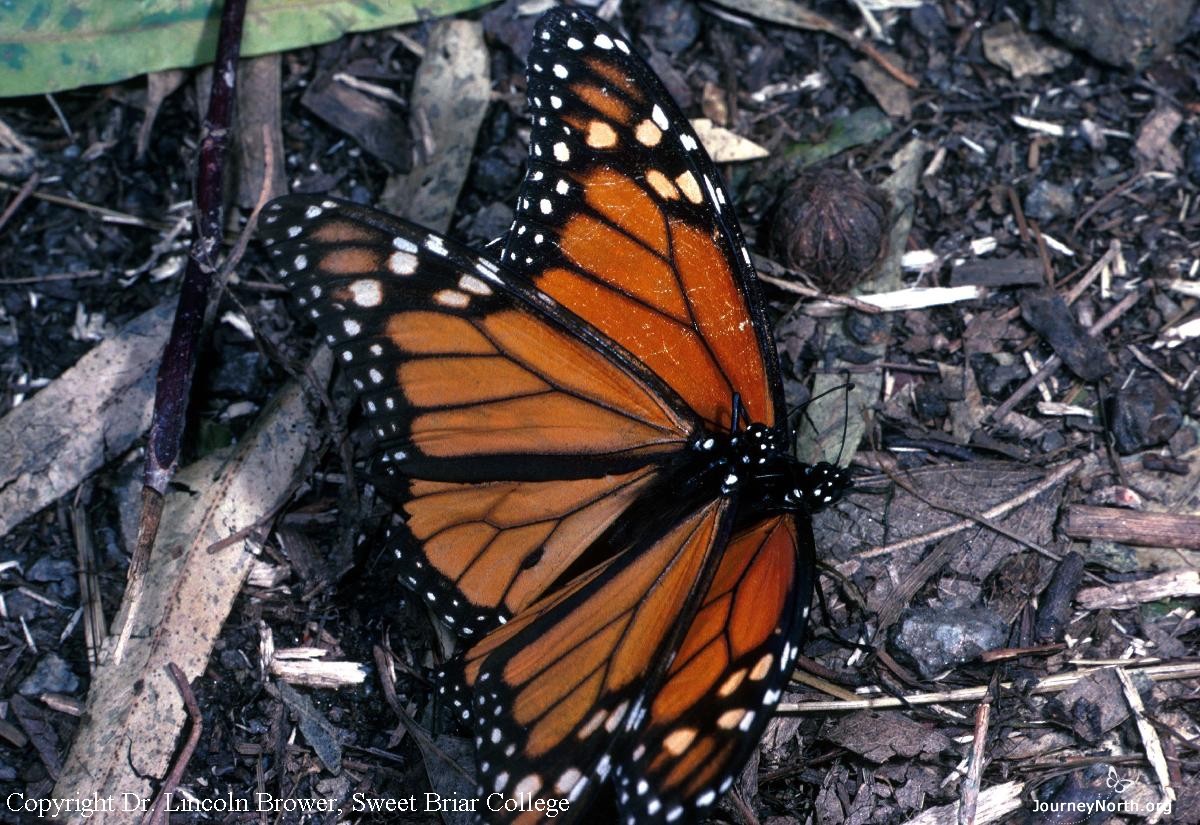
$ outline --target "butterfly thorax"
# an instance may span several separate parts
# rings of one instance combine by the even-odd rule
[[[705,457],[706,463],[698,478],[703,486],[716,485],[721,495],[737,494],[741,503],[756,512],[787,511],[815,512],[837,500],[849,484],[847,471],[829,463],[806,464],[795,459],[788,450],[788,432],[757,423],[724,435],[707,433],[693,443],[693,448]]]

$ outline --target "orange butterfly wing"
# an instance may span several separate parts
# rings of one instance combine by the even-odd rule
[[[661,817],[670,822],[673,813],[691,805],[708,806],[732,784],[733,772],[745,763],[759,739],[788,680],[807,618],[815,568],[812,543],[800,539],[811,534],[806,519],[783,514],[766,518],[734,535],[721,558],[719,567],[652,703],[629,759],[620,763],[615,776],[621,807],[639,822]]]
[[[344,201],[301,196],[277,200],[265,211],[265,236],[286,284],[332,346],[360,397],[378,445],[375,470],[405,519],[393,528],[393,550],[409,558],[406,582],[459,634],[476,637],[540,596],[659,477],[661,465],[695,439],[696,426],[627,355],[611,349],[502,267],[425,230]]]
[[[695,604],[706,571],[729,533],[729,502],[716,500],[673,519],[661,534],[620,554],[534,605],[467,651],[455,672],[441,674],[451,686],[461,684],[473,690],[473,701],[460,691],[451,691],[451,702],[463,717],[474,719],[481,797],[494,793],[514,798],[526,793],[545,801],[565,798],[577,813],[616,766],[611,741],[640,726],[671,651],[679,642],[688,605]],[[497,813],[493,821],[538,821],[516,813]]]
[[[731,452],[748,421],[786,437],[781,382],[749,255],[719,176],[662,85],[615,32],[579,11],[557,8],[539,22],[529,59],[530,167],[499,265],[424,230],[348,203],[311,198],[285,198],[266,213],[281,274],[337,350],[363,400],[380,447],[378,469],[403,518],[392,536],[409,584],[465,638],[491,630],[448,669],[441,689],[460,718],[474,725],[482,792],[573,803],[557,822],[578,821],[583,805],[610,774],[617,782],[621,812],[633,822],[671,822],[692,817],[727,787],[757,741],[785,682],[807,611],[813,570],[811,529],[804,508],[825,503],[845,480],[833,470],[781,501],[741,498],[737,477],[755,479],[752,468],[730,472],[705,457],[719,439]],[[498,821],[542,821],[529,810],[494,813]]]
[[[758,296],[749,255],[720,178],[689,125],[657,78],[618,35],[576,12],[554,10],[539,24],[527,63],[532,130],[528,174],[518,202],[517,217],[500,260],[530,276],[536,286],[629,351],[686,401],[713,432],[729,432],[735,392],[752,420],[771,427],[784,419],[773,345]]]

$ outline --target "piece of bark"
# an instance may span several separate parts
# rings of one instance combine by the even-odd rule
[[[912,113],[912,94],[910,89],[878,66],[874,61],[863,60],[852,64],[851,71],[860,81],[888,116],[900,120],[910,120]]]
[[[257,202],[266,179],[268,183],[268,196],[272,198],[287,193],[287,184],[284,166],[285,153],[282,140],[281,59],[278,53],[243,60],[239,71],[240,79],[237,89],[236,137],[237,184],[237,204],[244,209],[252,209]],[[266,144],[269,140],[271,147],[271,168],[267,168]]]
[[[1059,695],[1051,699],[1048,706],[1051,713],[1069,724],[1078,736],[1095,745],[1104,735],[1129,717],[1129,709],[1122,695],[1120,683],[1113,668],[1106,668],[1085,676]]]
[[[1176,172],[1183,166],[1182,152],[1172,143],[1172,136],[1183,122],[1183,115],[1173,107],[1165,106],[1157,109],[1147,116],[1139,128],[1134,148],[1135,154],[1146,169],[1160,168],[1167,172]]]
[[[1040,335],[1071,370],[1085,381],[1096,381],[1108,374],[1110,370],[1107,351],[1101,341],[1091,336],[1075,318],[1063,298],[1050,288],[1024,290],[1020,297],[1022,317]]]
[[[1080,554],[1073,551],[1067,554],[1055,569],[1050,581],[1041,593],[1035,624],[1035,634],[1038,641],[1046,642],[1061,641],[1062,635],[1070,620],[1073,597],[1082,579],[1084,560]]]
[[[1085,609],[1128,609],[1144,603],[1163,600],[1192,598],[1200,596],[1200,571],[1183,569],[1166,572],[1146,579],[1119,583],[1108,586],[1090,588],[1080,591],[1077,597],[1078,604]]]
[[[126,616],[128,601],[113,621],[116,628],[128,622],[133,631],[117,665],[110,656],[115,637],[106,640],[105,660],[97,670],[87,699],[87,711],[53,793],[55,797],[117,796],[126,792],[149,798],[153,781],[167,773],[186,716],[183,703],[166,666],[176,664],[190,681],[203,674],[212,646],[255,558],[247,545],[254,531],[278,511],[305,472],[309,446],[319,427],[300,387],[291,383],[280,392],[276,401],[230,457],[210,456],[176,475],[185,490],[169,494],[158,538],[146,572],[144,589],[134,616]],[[327,378],[332,358],[322,349],[308,372]],[[97,814],[93,822],[126,822],[124,814]]]
[[[1180,514],[1138,511],[1121,508],[1073,505],[1068,508],[1065,531],[1068,536],[1078,539],[1113,541],[1142,546],[1182,548],[1200,550],[1200,516]]]
[[[315,115],[352,138],[366,151],[377,158],[397,168],[407,168],[410,161],[403,116],[376,97],[336,80],[332,73],[323,73],[316,78],[301,99],[301,103]]]
[[[111,338],[98,345],[44,389],[0,419],[0,537],[6,534],[16,525],[71,490],[111,459],[123,453],[149,426],[158,363],[169,332],[175,301],[174,297],[134,319]]]
[[[1014,79],[1048,74],[1069,64],[1073,58],[1069,53],[1052,45],[1037,35],[1026,31],[1011,21],[1005,21],[988,28],[982,33],[982,43],[984,55],[989,62],[1007,69]]]
[[[919,756],[934,757],[952,748],[952,741],[943,734],[932,728],[913,721],[901,714],[892,712],[861,711],[827,724],[822,733],[823,738],[848,749],[873,762],[880,763],[896,756],[907,759]]]
[[[1035,258],[1014,258],[1000,259],[982,258],[968,260],[954,267],[951,274],[950,283],[952,287],[971,285],[992,288],[1011,286],[1035,286],[1044,283],[1045,277],[1041,261]]]

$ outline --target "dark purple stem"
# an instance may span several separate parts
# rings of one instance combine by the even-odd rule
[[[217,272],[223,222],[223,177],[235,95],[237,61],[239,56],[246,0],[225,0],[220,22],[209,105],[202,127],[196,194],[198,220],[169,340],[165,349],[157,378],[155,404],[148,445],[144,484],[162,495],[177,465],[200,338],[214,278]]]

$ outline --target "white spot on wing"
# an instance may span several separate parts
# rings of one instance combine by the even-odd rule
[[[492,294],[492,290],[487,284],[471,275],[465,274],[459,278],[458,286],[461,290],[478,295],[485,296]]]
[[[417,270],[418,259],[416,255],[412,253],[403,251],[398,251],[393,253],[388,259],[387,264],[388,268],[394,275],[405,276],[413,274]]]

